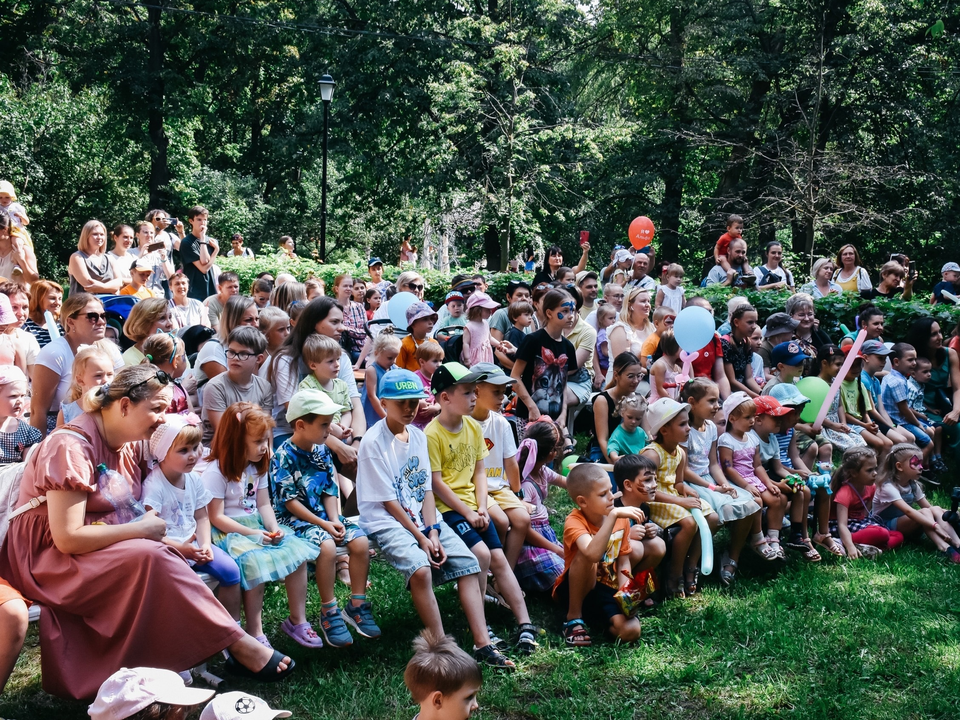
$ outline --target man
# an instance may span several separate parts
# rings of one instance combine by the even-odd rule
[[[614,274],[619,270],[626,273],[631,270],[633,263],[633,253],[624,248],[620,248],[614,251],[610,264],[601,270],[600,277],[605,284],[613,281]]]
[[[634,256],[633,263],[633,273],[630,279],[626,282],[625,289],[637,287],[649,290],[652,292],[656,290],[656,282],[654,278],[648,274],[650,267],[650,255],[640,252]]]
[[[386,293],[388,288],[391,287],[392,283],[383,279],[383,271],[384,267],[381,259],[377,257],[371,257],[368,262],[368,270],[371,280],[370,284],[368,288],[376,288],[380,293],[382,301],[386,301]]]
[[[707,286],[716,284],[725,285],[743,286],[746,276],[755,281],[752,269],[746,259],[747,251],[746,241],[740,238],[731,241],[728,251],[729,262],[736,274],[730,279],[722,266],[716,265],[711,269],[706,278],[705,282]]]
[[[230,272],[225,272],[220,274],[218,279],[219,287],[218,293],[205,299],[203,303],[207,309],[210,321],[210,326],[215,329],[219,329],[219,324],[222,313],[227,301],[231,297],[239,294],[240,290],[240,284],[239,277],[236,273]]]
[[[762,332],[763,342],[757,353],[763,360],[764,368],[772,368],[771,353],[775,346],[793,339],[794,331],[800,323],[785,312],[772,313],[768,318]]]
[[[599,290],[598,274],[593,271],[581,271],[577,276],[577,284],[583,299],[583,304],[579,312],[581,318],[585,320],[596,308],[596,302]]]
[[[206,236],[209,217],[208,210],[201,206],[194,206],[188,212],[188,218],[191,225],[191,232],[183,238],[180,244],[180,252],[184,273],[190,282],[188,296],[202,302],[208,297],[216,293],[216,280],[213,267],[220,248],[217,240]]]
[[[529,286],[526,282],[513,280],[508,283],[505,294],[507,301],[506,305],[498,309],[489,320],[489,325],[492,336],[501,342],[512,326],[508,316],[508,307],[512,302],[529,301],[531,295]],[[534,328],[527,328],[524,332],[529,334]]]
[[[625,293],[623,287],[615,283],[608,283],[604,286],[602,303],[606,304],[610,304],[616,309],[618,316],[622,308]],[[597,329],[597,314],[596,309],[585,318],[585,322],[595,329]]]

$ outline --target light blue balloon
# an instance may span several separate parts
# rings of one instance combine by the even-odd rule
[[[418,301],[417,296],[409,292],[400,292],[393,296],[388,302],[388,315],[395,328],[403,332],[407,331],[406,311],[413,303]]]
[[[674,336],[681,348],[688,353],[696,352],[707,346],[714,337],[715,327],[713,316],[708,310],[699,306],[689,306],[680,311],[674,323]]]

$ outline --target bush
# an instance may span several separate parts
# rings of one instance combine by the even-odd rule
[[[877,299],[872,302],[885,314],[885,326],[890,339],[898,339],[904,336],[911,323],[919,317],[932,316],[938,320],[945,337],[950,335],[960,320],[960,306],[949,304],[930,305],[927,301],[912,301]],[[792,293],[784,291],[777,292],[750,290],[734,290],[728,287],[713,286],[705,288],[698,288],[689,294],[703,296],[709,300],[714,309],[718,325],[727,318],[726,302],[735,294],[743,294],[757,310],[759,323],[763,325],[770,314],[784,311],[786,302]],[[852,330],[856,328],[856,317],[861,307],[868,302],[855,295],[846,293],[814,300],[816,316],[820,323],[820,328],[833,338],[839,340],[842,335],[841,324]]]

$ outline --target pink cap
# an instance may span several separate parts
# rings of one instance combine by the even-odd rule
[[[490,298],[490,296],[482,292],[475,292],[467,299],[466,306],[467,310],[468,310],[474,307],[480,307],[494,310],[500,307],[500,304]]]
[[[7,295],[0,293],[0,326],[15,324],[19,324],[17,318],[12,309],[9,297]]]
[[[215,694],[215,690],[188,688],[178,674],[169,670],[143,667],[134,669],[122,668],[109,677],[100,687],[95,702],[88,707],[88,713],[93,720],[122,720],[139,712],[155,702],[179,706],[191,706],[206,702]]]
[[[27,377],[19,367],[14,365],[4,365],[0,367],[0,386],[15,383],[27,383]]]

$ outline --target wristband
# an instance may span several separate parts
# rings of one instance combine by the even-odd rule
[[[516,496],[518,498],[522,500],[523,500],[523,491],[521,490],[519,491],[515,491],[514,493]]]
[[[707,487],[709,490],[714,491],[718,488],[717,487],[716,485],[711,483]]]
[[[422,531],[425,536],[429,534],[432,530],[436,530],[439,535],[442,526],[438,523],[428,526],[424,526]]]

